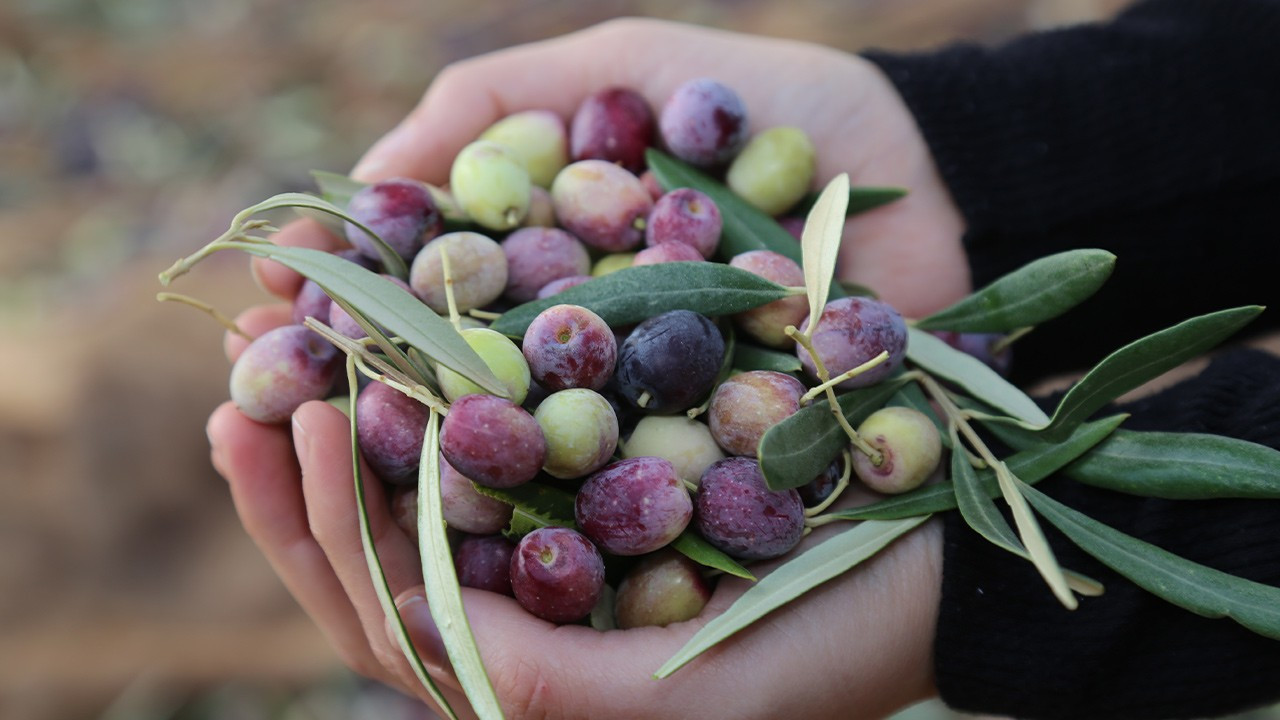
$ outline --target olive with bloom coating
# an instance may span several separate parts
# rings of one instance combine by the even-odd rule
[[[676,262],[705,262],[705,259],[694,247],[681,243],[671,242],[649,247],[636,253],[631,266],[640,266]]]
[[[638,555],[654,551],[674,541],[688,525],[694,509],[687,490],[670,462],[657,457],[638,457],[616,462],[591,475],[581,486],[575,498],[575,520],[580,530],[606,551],[618,555]]]
[[[556,175],[568,162],[567,134],[563,120],[554,111],[533,109],[514,113],[497,121],[480,135],[480,139],[494,142],[511,148],[522,162],[533,186],[548,187]]]
[[[439,234],[443,227],[443,219],[428,188],[421,182],[405,178],[394,178],[372,184],[358,190],[348,203],[347,211],[351,217],[370,229],[403,259],[410,260],[425,243]],[[350,222],[344,225],[347,239],[360,253],[374,260],[380,259],[375,242],[365,231]]]
[[[464,537],[459,543],[453,559],[460,586],[479,589],[514,597],[511,579],[511,561],[517,545],[499,535]]]
[[[487,305],[501,296],[507,284],[508,272],[506,257],[500,245],[482,234],[466,231],[443,234],[423,247],[411,264],[409,283],[416,295],[434,311],[440,314],[449,313],[441,252],[447,254],[453,283],[453,295],[458,312],[464,312]]]
[[[786,326],[799,326],[808,315],[809,309],[807,297],[801,295],[782,298],[734,315],[734,321],[739,329],[762,344],[776,348],[789,348],[795,345],[794,340],[785,333]],[[730,260],[729,265],[752,273],[785,287],[801,287],[805,282],[803,271],[797,262],[779,253],[767,250],[755,250],[739,254]]]
[[[741,150],[748,137],[748,125],[746,108],[740,97],[726,85],[709,78],[699,78],[687,82],[678,87],[663,106],[659,120],[660,135],[673,155],[691,164],[702,167],[715,167],[728,162]]]
[[[757,462],[753,458],[731,457],[713,464],[703,475],[696,498],[696,526],[700,534],[715,547],[736,558],[748,560],[768,559],[781,556],[795,547],[803,537],[804,521],[804,508],[798,493],[793,489],[776,492],[768,489]]]
[[[724,458],[724,454],[714,439],[708,426],[681,414],[670,416],[646,415],[637,422],[630,436],[624,445],[622,454],[624,458],[647,456],[661,457],[672,463],[681,479],[696,486],[705,470],[713,463]]]
[[[388,483],[403,484],[415,482],[430,410],[424,404],[381,382],[371,382],[360,391],[356,404],[357,436],[361,454],[379,478]]]
[[[570,141],[573,160],[596,159],[616,163],[634,173],[642,172],[646,166],[645,151],[653,143],[656,127],[653,113],[643,96],[629,88],[614,87],[604,89],[590,95],[581,102],[570,124]]]
[[[506,527],[512,518],[513,506],[491,497],[484,495],[477,491],[471,480],[458,471],[441,455],[440,460],[440,477],[442,513],[447,526],[463,532],[482,535],[496,533]]]
[[[596,390],[603,388],[613,373],[618,351],[614,333],[600,316],[585,307],[560,303],[548,308],[535,317],[526,330],[522,343],[522,351],[533,378],[548,389],[586,388]]]
[[[441,451],[448,462],[465,476],[482,485],[495,488],[510,488],[527,482],[535,477],[545,460],[546,442],[537,421],[524,409],[508,400],[493,395],[464,395],[452,404],[442,424],[440,435]]]
[[[643,240],[646,219],[653,204],[648,192],[638,177],[621,167],[602,160],[583,160],[568,165],[556,177],[550,189],[556,217],[563,227],[591,247],[608,252],[618,252],[632,249]]]
[[[528,227],[517,230],[503,240],[501,246],[507,261],[508,270],[505,294],[512,301],[521,303],[533,300],[540,289],[552,281],[566,277],[587,275],[590,271],[591,260],[585,246],[570,234],[557,228]]]
[[[647,219],[645,240],[647,245],[652,247],[670,243],[681,243],[695,248],[703,258],[711,258],[717,250],[723,225],[722,215],[713,200],[703,193],[691,188],[678,188],[661,196],[655,203]]]
[[[287,325],[268,331],[251,342],[234,364],[229,381],[231,399],[242,413],[253,420],[264,423],[278,423],[286,421],[298,407],[306,401],[324,399],[333,383],[341,366],[341,353],[318,334],[301,325]]]
[[[534,414],[547,442],[547,454],[543,469],[551,476],[562,479],[579,478],[597,470],[609,462],[617,446],[619,430],[616,415],[607,400],[593,390],[582,388],[570,388],[553,393],[540,403]]]
[[[907,342],[907,328],[901,315],[889,305],[881,301],[864,297],[846,297],[829,302],[824,309],[812,338],[812,344],[822,360],[829,376],[833,378],[872,359],[885,350],[889,353],[888,359],[868,371],[840,383],[837,388],[852,389],[872,385],[886,378],[901,365],[905,357]],[[804,347],[797,344],[796,353],[807,373],[814,378],[818,377],[813,359]],[[806,331],[813,318],[808,318],[802,324],[799,330]]]
[[[510,562],[510,577],[514,595],[521,606],[536,616],[554,623],[567,623],[577,621],[588,615],[598,602],[604,588],[605,574],[603,559],[596,547],[580,533],[564,527],[543,527],[525,535],[518,544]]]
[[[806,389],[798,379],[780,372],[759,370],[740,373],[727,379],[717,387],[712,397],[708,412],[710,430],[718,445],[732,455],[755,456],[759,441],[766,431],[799,410],[799,402]]]
[[[620,392],[632,405],[648,412],[665,413],[685,410],[695,405],[711,390],[722,362],[725,350],[724,341],[715,325],[706,317],[688,310],[674,310],[649,318],[637,326],[619,348],[616,376]]]
[[[891,406],[879,409],[867,417],[858,428],[859,435],[881,453],[881,462],[877,465],[866,455],[860,452],[854,454],[854,472],[863,483],[872,489],[887,494],[895,494],[909,491],[923,484],[938,466],[941,456],[941,440],[939,431],[933,421],[921,412],[912,408]]]
[[[647,626],[663,626],[691,619],[699,614],[710,599],[711,591],[701,574],[699,566],[687,557],[673,550],[665,549],[645,558],[628,572],[618,587],[615,603],[615,620],[620,629]]]
[[[468,328],[461,331],[462,337],[486,365],[505,392],[505,397],[517,404],[523,403],[529,391],[531,379],[530,369],[519,347],[504,335],[488,328]],[[436,365],[436,374],[441,391],[447,400],[452,402],[467,394],[479,394],[487,392],[478,385],[443,365]]]
[[[735,193],[766,214],[779,215],[794,206],[810,188],[815,169],[815,148],[805,132],[797,127],[775,127],[764,130],[752,137],[731,164],[726,175],[726,183]]]

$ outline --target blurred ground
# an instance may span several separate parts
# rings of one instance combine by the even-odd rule
[[[234,212],[275,192],[308,188],[308,169],[347,170],[360,152],[410,108],[435,72],[450,60],[575,29],[617,15],[647,15],[822,42],[845,49],[922,47],[961,37],[996,42],[1026,29],[1110,15],[1120,0],[625,0],[431,1],[389,0],[8,0],[0,6],[0,670],[0,718],[19,720],[82,718],[406,718],[416,716],[392,694],[368,687],[346,673],[238,528],[223,482],[208,467],[205,416],[227,393],[219,327],[188,309],[154,302],[156,272],[221,232]],[[177,288],[232,313],[263,300],[240,257],[221,257],[203,265]],[[936,706],[913,710],[915,718],[942,716]]]

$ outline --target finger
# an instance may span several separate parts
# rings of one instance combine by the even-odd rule
[[[292,323],[291,308],[288,304],[274,304],[253,307],[245,311],[235,318],[234,322],[241,330],[251,337],[256,338],[270,330]],[[224,351],[229,360],[234,363],[251,341],[236,333],[229,332],[224,335]]]
[[[347,418],[334,407],[322,402],[309,402],[295,412],[293,421],[295,442],[302,469],[302,488],[309,526],[355,610],[374,656],[406,687],[413,687],[417,682],[399,647],[389,642],[385,629],[385,615],[371,576],[360,532],[359,512],[354,497],[351,463],[350,428]],[[379,560],[393,596],[422,582],[418,555],[412,542],[394,522],[380,480],[362,463],[362,476],[370,530]]]
[[[373,655],[355,611],[322,550],[311,535],[303,502],[299,474],[288,429],[283,426],[262,425],[246,418],[228,402],[217,408],[210,418],[207,428],[215,467],[228,481],[236,510],[247,532],[297,601],[319,627],[347,665],[357,672],[372,677],[381,676],[381,667]]]
[[[339,250],[347,246],[345,240],[336,236],[322,225],[314,220],[304,218],[290,223],[270,238],[274,243],[289,247],[301,247],[329,251]],[[254,256],[251,260],[251,270],[257,284],[270,294],[291,302],[301,286],[303,279],[301,275],[277,262]]]

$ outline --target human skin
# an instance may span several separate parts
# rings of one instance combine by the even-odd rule
[[[907,198],[852,219],[841,255],[841,277],[870,286],[908,317],[920,317],[959,298],[970,289],[967,264],[960,240],[964,225],[939,178],[913,119],[886,79],[873,66],[856,57],[808,44],[752,37],[646,20],[613,21],[573,35],[493,53],[450,66],[438,76],[417,108],[367,154],[354,173],[364,181],[400,175],[444,183],[452,157],[494,120],[521,109],[548,108],[567,118],[586,94],[615,84],[635,88],[656,108],[678,84],[691,77],[714,76],[742,93],[754,129],[789,124],[805,129],[818,149],[817,183],[847,170],[854,184],[899,185],[912,189]],[[810,592],[780,612],[738,634],[666,680],[655,682],[649,676],[707,621],[724,611],[748,585],[725,577],[699,618],[672,626],[603,633],[579,626],[555,626],[528,615],[510,598],[464,589],[464,601],[486,665],[508,717],[714,716],[719,717],[878,717],[933,693],[931,648],[941,577],[940,530],[933,521],[898,541],[859,568]],[[208,427],[214,464],[228,480],[241,521],[288,587],[353,670],[426,699],[387,632],[362,553],[343,439],[350,429],[334,407],[317,401],[297,410],[291,429],[254,424],[226,404],[213,413]],[[373,530],[389,582],[427,664],[456,709],[466,705],[425,612],[416,549],[393,523],[379,485],[367,485]],[[276,235],[283,244],[334,250],[340,242],[309,221],[298,221]],[[255,273],[263,287],[287,300],[296,293],[302,278],[278,265],[254,260]],[[288,321],[288,307],[257,307],[238,319],[251,335]],[[841,528],[826,525],[807,537],[804,548]],[[225,343],[230,356],[237,356],[245,341],[231,336]],[[826,85],[793,83],[795,77],[824,77]],[[583,62],[606,53],[616,62]],[[752,566],[760,574],[774,565]]]

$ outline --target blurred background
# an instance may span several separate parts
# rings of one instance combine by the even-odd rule
[[[0,717],[6,720],[199,718],[238,719],[423,718],[406,700],[347,673],[239,529],[224,483],[210,468],[203,421],[227,393],[220,327],[190,309],[155,302],[156,272],[223,232],[235,211],[277,192],[310,189],[309,169],[345,172],[367,146],[410,109],[438,69],[451,61],[517,43],[553,36],[620,15],[646,15],[823,43],[843,49],[928,47],[959,38],[996,43],[1023,31],[1110,16],[1123,0],[479,0],[6,0],[0,4],[0,617]],[[204,264],[177,287],[231,314],[267,298],[250,280],[245,257],[226,254]],[[908,711],[913,718],[952,717],[932,703]]]

